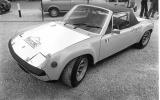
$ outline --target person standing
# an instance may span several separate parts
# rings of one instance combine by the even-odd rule
[[[127,8],[132,8],[135,13],[137,10],[137,6],[135,0],[128,0],[128,3]]]
[[[126,7],[129,7],[129,0],[125,0]]]
[[[148,5],[147,4],[148,0],[142,0],[141,3],[141,8],[140,17],[141,17],[145,16],[148,20],[149,17],[148,16]]]
[[[127,0],[129,1],[128,4],[129,9],[130,8],[134,8],[135,4],[135,0]]]
[[[150,14],[152,18],[153,18],[156,11],[158,11],[158,0],[150,0],[151,2],[151,4],[148,14],[150,18]]]

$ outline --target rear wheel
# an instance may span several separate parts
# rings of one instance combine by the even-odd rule
[[[145,47],[145,45],[146,47],[150,39],[151,33],[150,31],[146,31],[142,37],[139,43],[135,44],[136,48],[141,49]]]
[[[50,8],[49,11],[49,15],[52,17],[57,17],[59,14],[59,10],[56,8]]]
[[[6,5],[6,11],[10,11],[11,7],[11,3],[10,5],[9,1]]]
[[[5,11],[5,2],[1,2],[0,5],[0,14],[3,14]]]
[[[2,14],[2,10],[0,6],[0,16]]]
[[[83,79],[85,75],[89,64],[88,59],[86,56],[79,56],[81,57],[76,57],[78,58],[74,59],[68,63],[62,74],[61,78],[64,84],[65,84],[71,87],[76,87]]]

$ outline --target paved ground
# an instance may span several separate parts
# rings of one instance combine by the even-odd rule
[[[59,82],[43,82],[29,75],[24,72],[19,68],[14,60],[9,53],[7,44],[9,39],[15,35],[17,31],[28,26],[33,25],[44,23],[45,22],[0,22],[0,100],[59,100],[88,100],[86,99],[93,100],[158,100],[158,78],[159,80],[158,73],[158,22],[154,19],[155,27],[151,39],[147,47],[141,50],[138,50],[133,48],[129,48],[123,51],[96,64],[96,65],[89,69],[85,78],[81,84],[76,88],[69,88],[65,86]],[[56,18],[52,20],[57,20]],[[35,16],[32,20],[34,20]]]
[[[158,23],[155,22],[155,28],[151,38],[151,40],[147,47],[142,50],[138,50],[133,48],[129,48],[111,57],[100,62],[88,70],[86,77],[80,85],[79,87],[71,89],[65,86],[59,82],[53,82],[49,83],[43,82],[27,74],[21,70],[11,56],[8,50],[7,44],[9,39],[16,34],[16,32],[22,28],[27,27],[34,24],[39,24],[42,22],[19,22],[21,23],[13,22],[1,22],[0,25],[0,56],[0,100],[28,100],[28,99],[32,100],[36,99],[37,100],[44,100],[42,99],[49,100],[55,98],[55,100],[71,100],[76,99],[81,100],[88,99],[92,100],[93,99],[98,100],[96,99],[107,100],[158,100],[158,31],[157,33],[158,27]]]

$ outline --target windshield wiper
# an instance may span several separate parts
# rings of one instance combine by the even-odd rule
[[[92,25],[87,25],[87,27],[96,28],[98,28],[103,29],[101,27]]]
[[[71,24],[67,22],[65,23],[64,24],[64,25]]]
[[[66,25],[72,28],[76,28],[75,27],[73,24],[66,22],[65,24],[64,22],[64,27]]]
[[[75,23],[77,24],[72,24],[75,25],[79,26],[82,25],[88,25],[85,23]]]
[[[86,27],[97,28],[101,28],[101,27],[93,25],[91,25],[84,23],[77,23],[72,25],[76,25],[74,29],[82,25],[85,25]]]
[[[76,23],[72,25],[75,25],[74,29],[78,28],[79,26],[83,25],[87,26],[87,24],[85,23]]]

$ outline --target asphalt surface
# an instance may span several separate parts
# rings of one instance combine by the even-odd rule
[[[121,52],[114,55],[101,61],[94,66],[90,67],[88,71],[85,78],[79,86],[75,88],[69,88],[60,82],[59,81],[49,82],[44,82],[37,79],[26,73],[19,68],[15,60],[11,56],[8,49],[8,43],[9,39],[15,35],[20,30],[26,27],[33,25],[45,23],[46,22],[0,22],[0,100],[159,100],[158,87],[158,82],[159,78],[158,65],[158,21],[154,19],[155,25],[154,30],[152,34],[151,39],[147,47],[141,50],[130,47]],[[33,21],[37,17],[31,17]],[[52,20],[57,20],[56,18]]]
[[[42,20],[41,13],[42,15],[41,8],[41,2],[39,1],[29,2],[25,1],[21,2],[23,1],[19,1],[17,2],[11,2],[11,7],[10,11],[5,13],[5,14],[0,15],[0,21],[42,21]],[[18,3],[20,4],[21,12],[22,17],[19,17],[18,9],[17,4]]]
[[[54,98],[56,100],[72,100],[76,99],[81,100],[87,99],[94,100],[102,99],[100,100],[158,100],[158,31],[157,33],[158,28],[158,24],[159,23],[155,22],[155,28],[152,34],[151,39],[147,47],[141,50],[136,49],[131,47],[119,53],[100,62],[88,70],[87,74],[85,78],[81,84],[76,88],[69,88],[64,85],[60,82],[43,82],[27,74],[19,68],[14,60],[9,53],[7,44],[10,38],[14,36],[17,32],[19,30],[25,27],[35,24],[40,24],[43,22],[1,22],[0,25],[0,84],[0,100],[45,100],[49,100]]]

